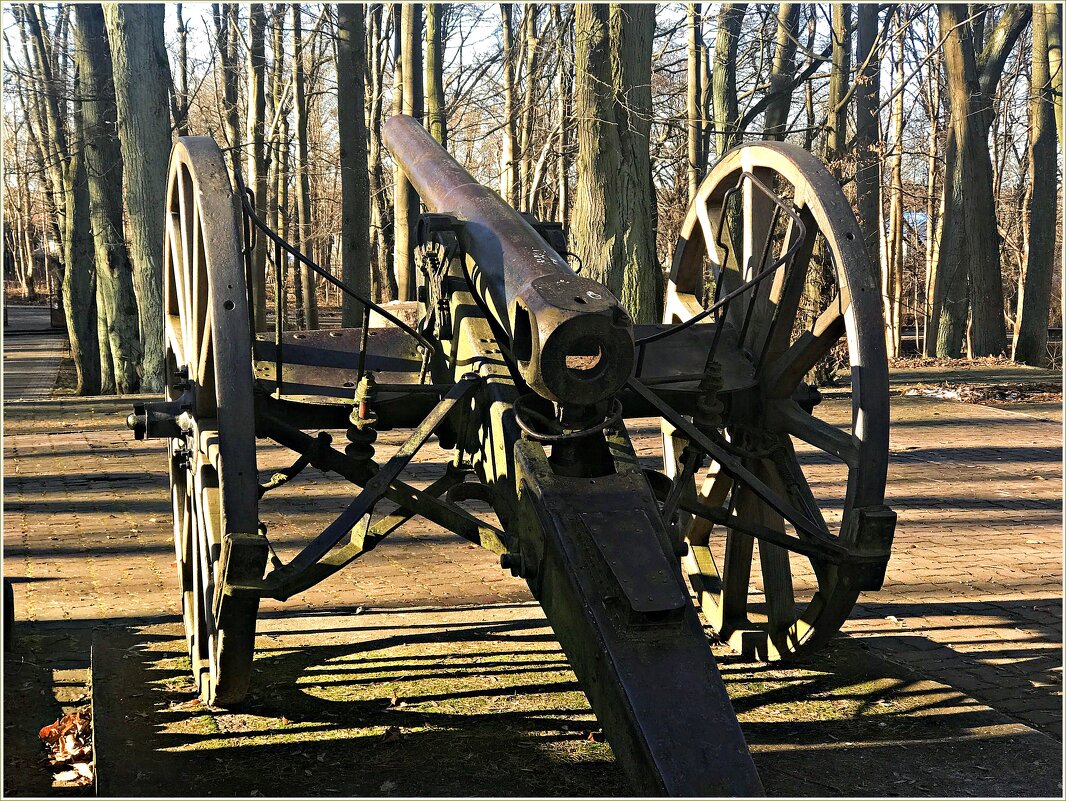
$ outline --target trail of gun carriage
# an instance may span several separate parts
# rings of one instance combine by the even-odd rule
[[[11,797],[459,797],[1062,797],[1062,21],[1060,4],[45,4],[11,3],[4,10],[4,662],[3,791]]]

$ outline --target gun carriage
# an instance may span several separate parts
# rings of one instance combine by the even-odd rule
[[[137,407],[128,421],[138,437],[167,439],[182,612],[192,667],[204,701],[223,706],[239,703],[249,687],[259,599],[285,599],[331,576],[419,515],[495,553],[539,601],[637,794],[753,795],[762,789],[708,643],[701,615],[720,638],[740,651],[771,660],[808,653],[838,631],[861,591],[881,587],[896,518],[884,504],[888,431],[887,374],[879,290],[852,212],[835,179],[809,153],[783,143],[746,145],[726,153],[706,178],[685,218],[668,277],[663,323],[635,325],[609,288],[569,267],[563,229],[519,214],[475,180],[411,118],[396,116],[384,126],[385,143],[428,207],[417,228],[421,321],[414,327],[343,285],[277,236],[256,216],[243,185],[234,192],[221,152],[210,138],[182,138],[173,151],[168,181],[165,256],[166,398]],[[285,564],[272,555],[257,511],[263,495],[309,466],[334,473],[359,487],[347,508]],[[319,331],[287,331],[283,272],[291,257],[362,302],[363,326]],[[851,427],[837,428],[814,413],[821,396],[803,378],[832,350],[850,366]],[[251,253],[260,237],[273,253],[276,306],[271,334],[251,314]],[[440,477],[421,490],[400,478],[413,456],[434,436],[455,455]],[[626,421],[650,417],[661,420],[664,458],[660,470],[641,463]],[[260,484],[255,439],[268,438],[297,454],[293,466]],[[806,470],[826,462],[838,465],[846,492],[841,504],[820,504]],[[410,428],[410,435],[391,458],[374,459],[377,431]],[[488,503],[495,519],[474,515],[461,504],[472,499]],[[370,329],[371,309],[393,326]],[[824,291],[807,289],[815,270],[824,278]],[[374,516],[381,500],[394,510]]]

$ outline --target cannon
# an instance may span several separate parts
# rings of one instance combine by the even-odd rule
[[[888,389],[879,288],[851,209],[834,178],[811,154],[785,143],[747,144],[725,154],[706,177],[684,221],[668,273],[663,322],[636,325],[608,287],[571,267],[563,226],[521,215],[476,181],[415,120],[398,114],[384,128],[385,143],[427,207],[416,229],[420,320],[415,326],[352,290],[284,241],[259,218],[238,174],[235,189],[220,150],[209,137],[184,137],[174,147],[168,176],[164,299],[167,376],[165,399],[138,405],[127,422],[139,438],[163,438],[168,446],[177,570],[190,664],[205,703],[237,705],[248,691],[260,599],[286,599],[326,579],[419,515],[498,555],[501,567],[523,578],[543,609],[636,795],[760,795],[761,784],[714,659],[705,626],[722,642],[753,657],[776,661],[809,653],[838,631],[861,592],[882,586],[896,518],[884,504],[888,434]],[[262,497],[311,466],[356,484],[350,504],[286,563],[274,556],[257,511]],[[284,283],[289,260],[302,263],[363,304],[363,326],[319,331],[288,330]],[[836,425],[815,414],[822,394],[804,379],[829,358],[850,376],[851,424]],[[255,320],[250,295],[253,247],[266,246],[274,265],[274,320]],[[439,477],[423,489],[403,480],[403,469],[432,436],[454,455]],[[661,465],[636,452],[626,421],[657,417],[664,447]],[[256,438],[267,438],[295,453],[292,466],[262,482],[257,469]],[[390,459],[375,458],[376,433],[396,428],[411,432]],[[496,518],[469,512],[467,500],[486,502]],[[370,329],[372,309],[392,325]],[[843,487],[843,498],[825,497],[824,487]],[[383,500],[393,511],[374,514]]]

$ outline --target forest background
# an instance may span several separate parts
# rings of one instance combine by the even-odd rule
[[[413,299],[417,274],[410,246],[419,203],[380,140],[383,120],[399,111],[417,117],[473,174],[518,209],[566,225],[570,249],[587,274],[609,285],[639,322],[661,319],[664,277],[686,208],[706,172],[727,149],[747,140],[785,139],[821,155],[854,204],[869,253],[880,269],[889,356],[913,352],[939,358],[1002,356],[1041,366],[1062,359],[1048,332],[1062,322],[1062,13],[1060,4],[802,3],[613,4],[479,3],[403,4],[5,4],[3,11],[3,247],[7,297],[55,293],[64,308],[80,394],[160,390],[163,379],[161,283],[166,168],[175,136],[213,136],[254,193],[259,216],[315,261],[376,301]],[[283,266],[295,326],[357,325],[361,308],[291,261]],[[272,303],[273,253],[255,252],[256,305]]]

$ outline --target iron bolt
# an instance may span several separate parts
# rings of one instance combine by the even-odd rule
[[[187,470],[191,469],[192,463],[192,452],[187,448],[179,448],[174,453],[174,463],[176,468],[182,470]]]
[[[182,366],[175,371],[174,378],[172,385],[172,389],[177,392],[185,392],[191,388],[191,382],[189,378],[189,372],[187,366]]]

